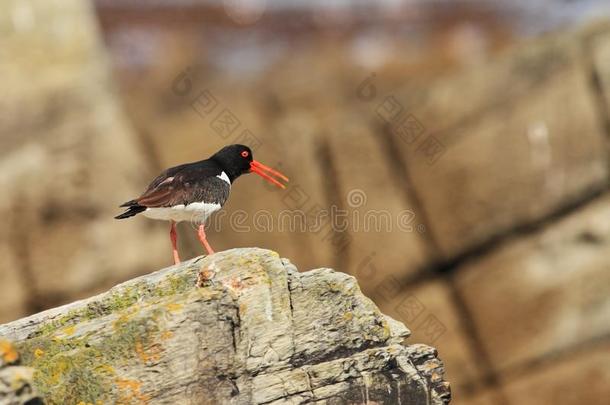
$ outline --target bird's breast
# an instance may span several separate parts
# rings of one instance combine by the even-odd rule
[[[222,204],[201,202],[194,202],[186,205],[182,204],[170,207],[151,208],[147,208],[142,214],[148,218],[162,220],[172,220],[176,222],[186,221],[196,223],[204,223],[211,214],[219,210],[222,206]]]

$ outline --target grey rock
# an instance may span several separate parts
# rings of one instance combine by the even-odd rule
[[[363,403],[442,404],[450,402],[449,385],[443,379],[444,368],[434,349],[424,345],[405,346],[400,343],[411,333],[404,325],[382,314],[371,300],[363,296],[354,277],[328,269],[320,269],[299,273],[290,262],[266,249],[235,249],[196,259],[123,283],[102,294],[0,326],[0,337],[12,340],[22,356],[23,364],[34,368],[34,387],[51,403],[103,402],[108,403],[223,403],[232,404]]]
[[[11,342],[0,339],[0,405],[19,405],[24,404],[33,405],[42,404],[42,400],[35,391],[32,384],[34,371],[32,368],[19,365],[19,356],[14,346]]]

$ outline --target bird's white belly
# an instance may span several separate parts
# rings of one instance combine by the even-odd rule
[[[183,204],[171,207],[161,208],[148,208],[141,213],[148,218],[162,220],[172,220],[176,222],[186,221],[196,223],[204,223],[211,214],[217,211],[221,208],[221,204],[202,203],[191,203],[185,206]]]

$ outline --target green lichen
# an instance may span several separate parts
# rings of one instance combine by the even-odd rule
[[[76,403],[80,401],[93,402],[98,399],[103,399],[107,397],[112,384],[108,384],[106,376],[94,374],[93,361],[98,361],[103,357],[103,353],[96,347],[88,346],[87,339],[78,339],[60,340],[43,337],[28,340],[18,344],[25,365],[35,367],[34,380],[34,385],[45,398],[47,404]]]
[[[195,287],[195,272],[191,271],[185,271],[179,274],[173,274],[168,276],[157,285],[152,286],[144,281],[133,286],[125,287],[116,292],[109,292],[102,300],[89,303],[86,307],[76,310],[71,310],[66,314],[54,320],[41,325],[30,337],[46,336],[50,335],[67,326],[77,324],[83,321],[94,319],[124,310],[131,307],[138,302],[146,302],[153,303],[162,298],[174,295],[178,295]]]
[[[194,287],[195,281],[191,274],[173,274],[175,275],[168,276],[166,280],[168,285],[162,287],[155,291],[155,295],[159,297],[163,297],[182,293]]]
[[[101,299],[69,312],[41,326],[25,340],[16,345],[23,358],[23,364],[35,368],[34,386],[44,396],[47,404],[77,404],[81,401],[87,403],[113,403],[120,395],[117,391],[117,376],[114,369],[135,361],[147,362],[156,358],[160,351],[162,333],[158,321],[168,313],[167,305],[174,301],[181,302],[186,294],[195,291],[196,272],[188,269],[178,274],[172,274],[155,284],[143,282],[112,290]],[[117,317],[111,328],[101,336],[83,335],[82,326],[89,321],[112,314]],[[150,308],[145,315],[139,316],[145,308]]]
[[[89,337],[62,338],[47,336],[40,336],[20,342],[16,346],[22,355],[23,364],[35,368],[34,387],[44,396],[47,404],[76,404],[82,401],[92,403],[99,401],[112,404],[112,399],[117,397],[115,367],[126,364],[137,357],[141,362],[147,348],[153,347],[160,334],[158,319],[166,312],[161,308],[157,308],[145,317],[131,320],[126,316],[120,316],[115,323],[114,330],[107,335],[93,339]]]

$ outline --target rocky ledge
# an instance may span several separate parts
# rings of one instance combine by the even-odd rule
[[[374,303],[362,294],[354,277],[325,268],[301,273],[288,261],[274,252],[255,248],[231,250],[197,258],[118,285],[105,293],[0,326],[0,339],[13,342],[9,349],[13,363],[20,354],[19,365],[3,368],[18,370],[30,396],[39,393],[47,404],[112,403],[145,404],[187,403],[270,404],[332,403],[443,404],[450,402],[449,384],[443,380],[444,368],[434,348],[423,345],[402,345],[409,332],[404,325],[380,313]]]

